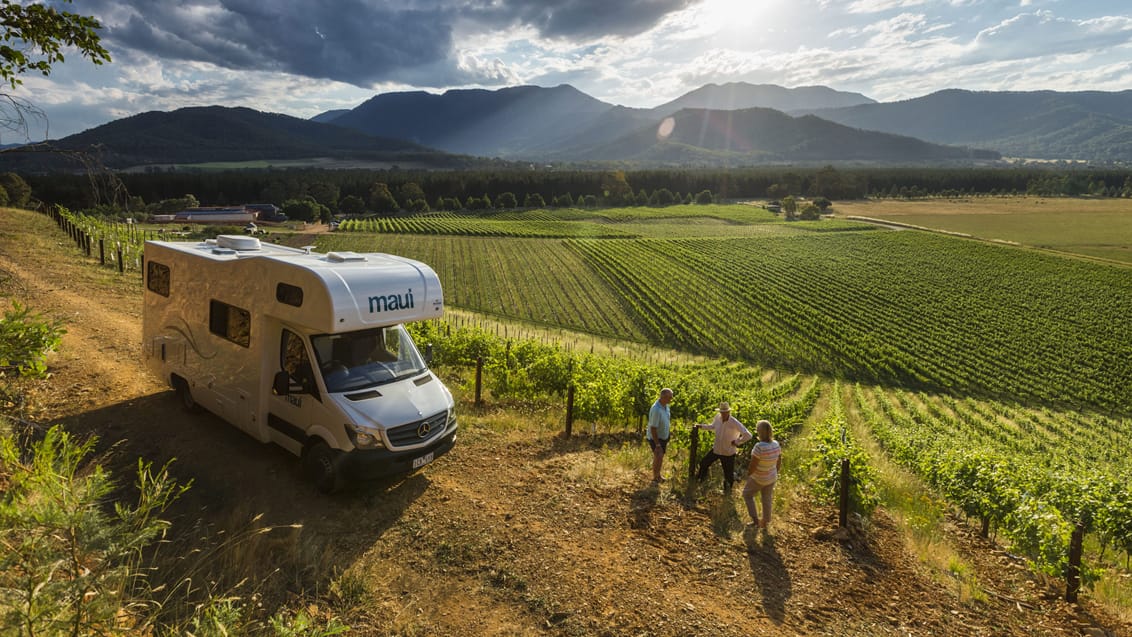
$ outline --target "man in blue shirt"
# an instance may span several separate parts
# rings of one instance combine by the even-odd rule
[[[650,409],[646,437],[653,452],[653,460],[652,467],[654,484],[662,480],[661,473],[662,462],[670,435],[670,414],[669,405],[673,396],[673,390],[669,388],[663,388],[659,396]]]

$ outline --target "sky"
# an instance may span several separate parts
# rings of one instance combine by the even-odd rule
[[[192,0],[76,0],[59,8],[99,19],[101,40],[113,61],[97,67],[73,51],[45,77],[28,73],[19,87],[5,94],[31,102],[47,117],[29,119],[29,140],[56,139],[141,112],[210,105],[238,106],[308,118],[331,109],[351,109],[379,93],[420,90],[437,93],[454,88],[497,88],[525,84],[543,86],[571,85],[606,103],[653,108],[709,83],[744,82],[792,87],[820,85],[886,102],[914,98],[947,88],[978,90],[1132,90],[1132,4],[1124,0]],[[0,130],[0,144],[29,141]]]

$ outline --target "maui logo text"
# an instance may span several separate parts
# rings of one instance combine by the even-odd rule
[[[405,309],[410,309],[414,307],[414,303],[412,290],[408,289],[405,295],[392,294],[381,296],[372,296],[368,298],[370,313],[390,311]]]

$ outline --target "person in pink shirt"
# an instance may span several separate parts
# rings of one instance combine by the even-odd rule
[[[743,490],[743,497],[753,525],[757,524],[760,529],[765,529],[770,522],[774,488],[781,465],[781,447],[773,437],[773,428],[768,420],[761,420],[755,425],[759,441],[753,446],[749,465],[747,482]],[[760,494],[763,517],[759,519],[754,497],[756,493]]]
[[[710,467],[716,460],[720,460],[723,470],[724,491],[730,495],[734,478],[734,462],[738,447],[752,439],[752,435],[741,422],[731,416],[729,403],[721,401],[717,414],[711,423],[706,425],[697,425],[698,428],[714,431],[715,439],[713,447],[704,457],[699,465],[697,480],[701,482],[706,478]]]

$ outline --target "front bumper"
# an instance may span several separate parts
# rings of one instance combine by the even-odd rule
[[[456,439],[456,427],[426,447],[409,451],[391,451],[387,449],[366,450],[355,449],[345,454],[340,467],[345,477],[364,481],[414,471],[414,460],[432,454],[431,463],[452,449]]]

